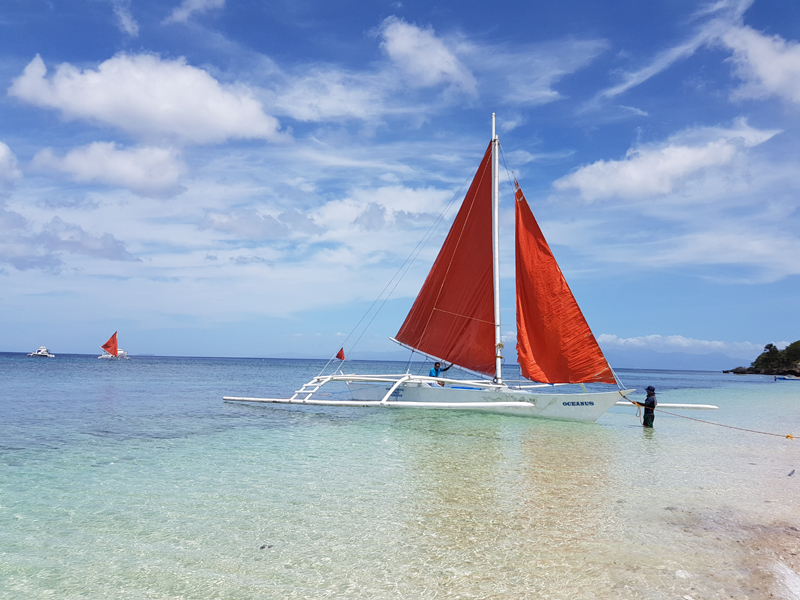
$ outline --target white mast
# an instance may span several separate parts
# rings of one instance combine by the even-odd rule
[[[496,371],[494,379],[499,384],[502,380],[502,358],[501,351],[503,347],[501,336],[500,297],[499,247],[499,161],[498,157],[499,140],[496,134],[496,123],[495,112],[492,116],[492,235],[494,299],[495,345],[495,367]]]

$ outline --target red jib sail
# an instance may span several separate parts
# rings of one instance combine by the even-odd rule
[[[519,186],[515,183],[516,266],[517,310],[517,354],[522,375],[531,380],[548,383],[582,383],[593,382],[616,383],[613,374],[582,313],[535,219]]]
[[[492,264],[491,143],[481,163],[441,250],[411,310],[396,337],[397,340],[422,352],[471,370],[491,374],[495,372],[493,273]]]
[[[115,332],[109,339],[106,343],[100,347],[114,356],[118,356],[117,332]]]

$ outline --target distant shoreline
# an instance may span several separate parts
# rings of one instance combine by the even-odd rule
[[[790,369],[759,369],[752,367],[745,368],[740,366],[729,370],[723,370],[723,373],[730,373],[742,375],[751,374],[762,375],[785,376],[787,375],[800,376],[800,370]]]
[[[312,361],[325,362],[329,358],[315,357],[295,357],[221,356],[136,354],[128,354],[132,359],[186,359],[209,360],[250,360],[273,361]],[[654,371],[658,372],[717,373],[721,371],[717,368],[693,368],[633,367],[614,367],[615,371],[628,372],[649,372]],[[398,363],[407,364],[408,360],[366,358],[348,358],[347,362],[386,363]],[[76,357],[96,358],[97,353],[72,353],[62,352],[55,355],[59,357]],[[28,352],[20,351],[0,351],[0,356],[26,356]],[[506,363],[505,367],[518,368],[518,363]],[[412,365],[426,364],[426,361],[413,360]],[[726,373],[731,371],[722,371]]]

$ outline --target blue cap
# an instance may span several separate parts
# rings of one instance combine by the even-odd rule
[[[646,391],[650,392],[654,392],[655,390],[655,388],[651,385],[646,388]]]

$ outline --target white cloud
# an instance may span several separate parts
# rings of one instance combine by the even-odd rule
[[[37,106],[60,110],[66,119],[81,119],[115,127],[141,138],[170,138],[192,143],[215,143],[234,138],[278,140],[283,136],[278,132],[279,124],[275,118],[264,113],[263,108],[250,89],[243,86],[222,85],[203,70],[186,64],[184,59],[164,60],[153,54],[126,55],[120,54],[101,63],[97,70],[81,70],[67,63],[60,65],[49,79],[44,62],[38,55],[27,65],[22,75],[15,79],[9,89],[9,94]]]
[[[679,352],[700,355],[704,354],[719,353],[736,357],[756,356],[763,350],[763,345],[750,342],[729,342],[704,340],[689,338],[679,335],[652,335],[624,338],[609,334],[601,334],[597,336],[598,343],[605,348],[648,350],[663,353]]]
[[[76,182],[100,183],[124,187],[140,195],[153,196],[171,196],[181,191],[178,181],[180,176],[186,171],[186,167],[178,157],[178,153],[175,149],[152,147],[141,147],[123,150],[113,143],[96,142],[86,146],[74,149],[62,157],[56,156],[51,149],[41,150],[32,161],[33,166],[40,169],[52,169],[71,175]]]
[[[138,260],[127,251],[123,243],[110,234],[93,235],[77,225],[68,223],[56,216],[44,226],[41,232],[37,237],[42,246],[49,251],[64,251],[113,260]]]
[[[316,240],[341,244],[341,248],[336,252],[342,252],[341,260],[345,260],[347,265],[357,266],[389,255],[404,260],[425,231],[429,228],[452,196],[450,192],[433,188],[409,188],[399,185],[353,189],[347,197],[332,200],[313,210],[312,215],[315,223],[325,225]]]
[[[16,157],[9,147],[4,143],[0,141],[0,193],[9,190],[22,175],[17,166],[17,161]]]
[[[638,202],[608,200],[602,203],[583,205],[579,211],[566,210],[564,201],[549,205],[559,212],[553,220],[544,218],[542,228],[552,244],[566,246],[583,257],[581,270],[605,271],[614,265],[626,274],[677,271],[709,282],[744,285],[763,284],[800,274],[800,239],[797,235],[797,218],[800,213],[800,202],[792,190],[800,188],[800,178],[791,139],[781,139],[753,153],[739,152],[730,163],[687,178],[670,193]],[[682,142],[687,144],[696,132],[684,134]],[[747,143],[755,144],[759,137],[753,136]]]
[[[766,36],[748,27],[738,27],[728,31],[722,39],[734,52],[731,60],[735,64],[737,76],[745,81],[745,85],[733,95],[740,98],[762,98],[774,95],[793,103],[800,104],[800,44],[785,40],[779,36]]]
[[[316,68],[305,71],[301,76],[287,78],[287,83],[280,87],[273,100],[274,109],[277,114],[287,115],[299,121],[313,122],[355,119],[367,121],[382,117],[387,112],[386,97],[389,84],[385,77],[346,73],[335,69]]]
[[[744,120],[738,120],[733,128],[700,128],[687,130],[669,138],[665,143],[631,148],[622,160],[601,160],[579,168],[572,173],[555,181],[553,186],[558,191],[577,190],[582,198],[589,201],[604,198],[618,197],[628,199],[644,198],[671,193],[686,179],[707,169],[728,164],[745,148],[759,145],[777,134],[778,130],[759,130],[748,126]]]
[[[405,77],[406,82],[413,87],[431,87],[443,84],[449,84],[468,93],[475,93],[478,84],[470,71],[435,33],[432,28],[424,29],[393,16],[384,20],[380,27],[380,32],[383,38],[381,46]]]
[[[625,260],[630,265],[638,263],[649,268],[660,268],[685,265],[734,266],[738,268],[736,275],[722,276],[723,270],[717,269],[715,279],[720,281],[744,283],[766,283],[778,280],[789,275],[800,275],[800,265],[796,258],[800,253],[800,241],[792,231],[787,232],[781,224],[756,217],[749,218],[743,223],[731,222],[720,217],[716,223],[704,223],[700,230],[688,231],[645,244],[639,243],[639,253],[634,255],[629,252]],[[742,271],[746,267],[752,267],[752,273]]]
[[[354,190],[351,196],[363,206],[374,203],[384,207],[393,214],[404,212],[419,214],[438,214],[444,207],[451,196],[449,191],[433,188],[410,188],[399,185],[395,186],[386,186],[375,188]]]
[[[288,233],[288,228],[271,215],[262,213],[254,208],[247,208],[224,214],[218,213],[209,213],[200,225],[200,229],[211,229],[224,232],[235,238],[259,242],[268,242],[273,241],[277,238],[285,238]]]
[[[479,78],[481,95],[503,103],[518,106],[534,106],[548,103],[563,98],[553,86],[564,77],[585,67],[609,47],[608,42],[601,39],[569,40],[512,46],[476,44],[469,42],[461,42],[456,46],[460,57]]]
[[[59,271],[63,265],[62,254],[66,253],[118,261],[135,261],[139,260],[128,252],[124,244],[110,234],[93,235],[78,225],[66,222],[57,216],[53,217],[36,232],[32,223],[18,213],[0,208],[0,263],[8,264],[20,271],[35,269],[50,271]]]
[[[372,231],[382,229],[386,223],[386,209],[382,206],[375,203],[369,203],[365,209],[359,214],[353,222],[357,226],[361,229],[367,231]]]
[[[730,20],[739,20],[743,15],[753,4],[755,0],[718,0],[715,2],[710,2],[700,7],[694,14],[694,18],[698,18],[710,15],[717,15],[721,14],[725,16]]]
[[[713,4],[709,4],[695,13],[695,18],[708,17],[696,30],[690,38],[660,52],[647,64],[638,70],[622,73],[620,83],[604,90],[598,94],[598,98],[603,99],[613,98],[641,84],[670,67],[677,62],[693,55],[702,47],[714,44],[724,37],[729,30],[740,22],[744,13],[752,4],[754,0],[719,0]]]
[[[618,107],[627,113],[637,116],[645,117],[649,116],[649,113],[636,107],[623,105],[621,105]]]
[[[652,77],[672,66],[675,62],[692,56],[700,47],[716,38],[716,32],[703,29],[692,38],[660,53],[647,65],[639,70],[622,74],[622,82],[603,91],[599,94],[599,98],[613,98],[643,83]]]
[[[306,122],[316,122],[358,120],[375,124],[387,117],[412,118],[417,125],[426,120],[431,113],[480,94],[497,106],[534,106],[554,101],[562,97],[551,87],[563,77],[585,66],[609,45],[603,40],[572,40],[514,47],[469,42],[456,35],[442,39],[431,29],[424,29],[395,17],[388,17],[377,30],[382,49],[390,60],[377,63],[370,71],[349,71],[334,65],[303,65],[287,73],[273,65],[262,96],[275,114]],[[525,118],[517,112],[506,111],[500,123],[501,130],[508,131],[520,125]],[[428,95],[432,89],[435,99]]]
[[[130,0],[113,0],[113,7],[114,13],[117,19],[117,24],[120,30],[131,37],[137,37],[139,32],[139,27],[130,10]]]
[[[595,200],[599,198],[618,197],[633,199],[670,193],[678,180],[704,168],[725,164],[730,161],[736,151],[734,146],[724,141],[714,141],[699,147],[677,146],[669,146],[653,149],[631,149],[623,160],[598,161],[554,182],[555,189],[563,191],[571,188],[579,190],[581,196],[587,200]]]
[[[225,4],[225,0],[183,0],[180,6],[176,7],[170,15],[162,22],[163,24],[176,23],[185,23],[193,13],[200,13],[205,12],[211,9],[223,8]]]

